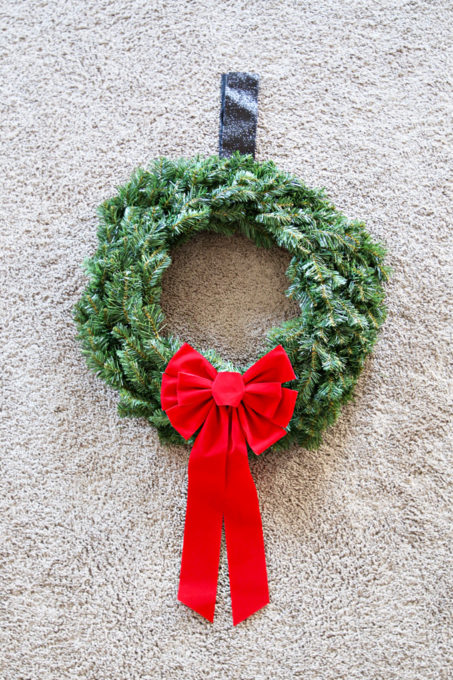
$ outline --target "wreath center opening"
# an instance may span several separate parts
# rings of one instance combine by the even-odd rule
[[[257,359],[266,346],[266,332],[283,321],[298,315],[298,306],[284,295],[289,283],[285,273],[292,256],[276,246],[269,249],[260,248],[245,236],[238,234],[228,236],[206,232],[195,237],[181,246],[176,245],[172,252],[172,263],[163,276],[161,304],[165,316],[166,332],[174,334],[199,347],[213,347],[226,359],[238,365]]]

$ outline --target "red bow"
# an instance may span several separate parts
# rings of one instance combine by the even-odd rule
[[[172,425],[187,440],[201,427],[191,451],[188,470],[188,494],[178,599],[212,622],[214,617],[222,526],[224,520],[234,626],[267,604],[269,599],[262,527],[257,494],[248,464],[247,441],[254,453],[259,454],[284,436],[295,406],[297,391],[282,387],[282,383],[296,379],[286,351],[279,345],[260,359],[242,375],[237,372],[219,372],[199,353],[185,342],[169,362],[162,378],[161,403]]]

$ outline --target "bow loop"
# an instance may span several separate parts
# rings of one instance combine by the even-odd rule
[[[181,371],[178,373],[177,380],[177,399],[179,405],[201,405],[212,396],[212,380],[198,375]]]
[[[286,352],[282,346],[280,344],[262,357],[245,372],[244,376],[244,380],[246,384],[252,381],[267,382],[278,382],[282,383],[294,380],[296,376]]]
[[[177,376],[181,371],[209,379],[214,380],[217,374],[216,370],[209,361],[187,343],[183,343],[180,349],[174,355],[166,367],[165,374],[173,376]]]
[[[282,398],[282,388],[281,383],[273,382],[251,382],[246,385],[243,402],[246,409],[250,408],[259,413],[267,418],[272,418]]]

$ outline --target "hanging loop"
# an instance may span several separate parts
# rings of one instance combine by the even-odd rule
[[[219,138],[219,157],[229,157],[237,150],[244,154],[251,154],[254,159],[255,153],[258,106],[259,75],[246,72],[230,72],[221,76],[221,100]]]

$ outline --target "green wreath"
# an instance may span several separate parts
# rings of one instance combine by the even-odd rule
[[[300,179],[278,169],[273,161],[255,162],[252,156],[235,152],[229,159],[216,156],[173,159],[161,157],[153,161],[148,170],[137,169],[128,183],[118,189],[117,195],[99,206],[98,248],[93,257],[85,259],[82,266],[91,280],[72,311],[88,366],[109,385],[119,391],[119,415],[142,417],[158,429],[161,440],[184,443],[183,438],[174,430],[160,405],[161,376],[167,364],[184,340],[164,333],[164,316],[160,304],[162,274],[171,264],[171,247],[203,230],[229,235],[239,231],[260,246],[267,247],[277,244],[293,255],[286,273],[290,284],[285,294],[299,304],[301,315],[268,330],[266,352],[280,343],[286,350],[298,379],[288,386],[299,390],[295,409],[285,437],[272,448],[286,447],[294,442],[309,449],[319,447],[323,430],[336,421],[342,405],[353,397],[353,388],[387,315],[383,285],[391,271],[383,262],[387,248],[371,239],[362,222],[346,219],[327,198],[323,189],[309,189]],[[249,366],[234,366],[211,349],[197,348],[218,370],[243,371]]]

